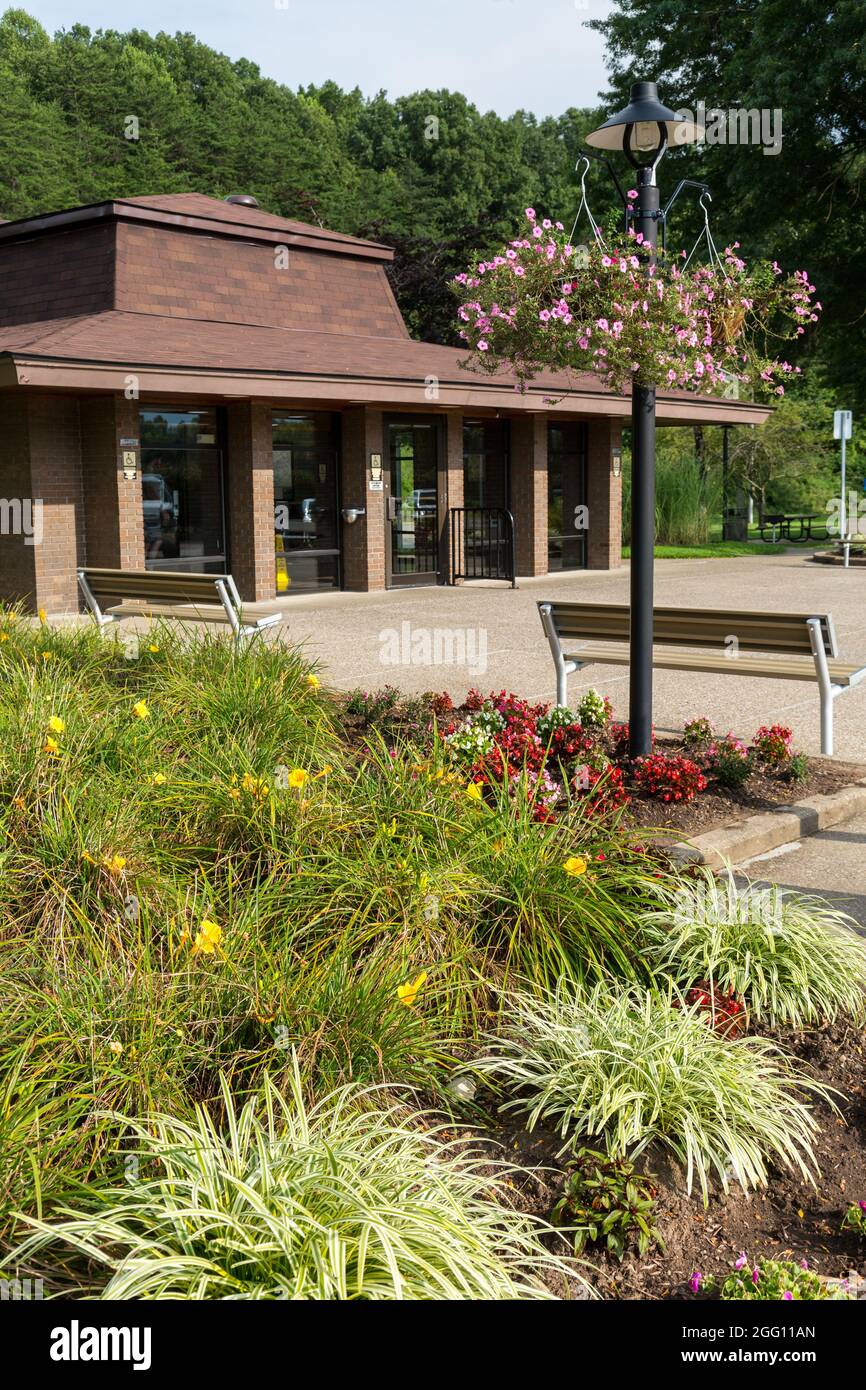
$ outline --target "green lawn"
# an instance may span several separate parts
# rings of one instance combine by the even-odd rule
[[[657,545],[654,549],[655,558],[664,559],[677,559],[736,557],[763,555],[778,555],[792,548],[788,545],[756,542],[711,541],[703,545],[689,546]],[[622,552],[623,558],[630,558],[631,546],[624,545]]]

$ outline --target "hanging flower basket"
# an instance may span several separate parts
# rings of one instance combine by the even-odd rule
[[[633,383],[721,394],[735,378],[758,393],[784,394],[784,382],[801,370],[769,354],[773,342],[799,338],[821,309],[807,274],[801,270],[785,277],[776,262],[760,261],[747,268],[736,242],[710,264],[691,268],[684,255],[660,259],[650,268],[642,234],[594,224],[590,246],[574,246],[561,223],[538,219],[533,208],[526,208],[527,230],[491,259],[456,277],[461,336],[472,352],[468,364],[487,372],[514,371],[520,388],[544,370],[592,373],[614,390],[626,391]]]
[[[746,317],[746,309],[741,305],[729,305],[720,308],[710,316],[711,329],[714,342],[732,345],[736,343],[741,334]]]

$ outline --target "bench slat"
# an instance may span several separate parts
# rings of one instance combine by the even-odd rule
[[[84,577],[95,597],[139,598],[143,599],[193,601],[200,599],[211,602],[216,600],[216,581],[227,577],[222,575],[160,571],[127,571],[92,569],[83,569]]]
[[[709,654],[695,653],[691,655],[654,651],[653,666],[657,668],[694,671],[736,676],[744,675],[769,679],[792,679],[816,682],[815,662],[789,660],[763,661],[752,656],[740,656],[730,659]],[[586,646],[564,654],[565,660],[586,664],[629,665],[629,648],[596,647]],[[866,676],[866,667],[855,664],[832,661],[827,663],[830,677],[834,684],[845,686],[856,684]]]
[[[139,605],[125,603],[110,607],[104,611],[111,617],[138,617],[149,618],[162,617],[192,622],[214,622],[225,623],[229,622],[225,609],[220,605],[210,607],[174,604],[174,605],[147,603]]]
[[[663,645],[698,647],[727,647],[732,637],[736,638],[740,650],[812,656],[807,619],[814,616],[820,618],[826,656],[835,657],[837,653],[831,617],[827,614],[781,614],[747,611],[706,611],[677,608],[654,608],[654,641]],[[559,637],[569,639],[623,641],[628,640],[630,624],[628,605],[550,603],[551,617]]]

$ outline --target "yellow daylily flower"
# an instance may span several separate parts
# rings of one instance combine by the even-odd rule
[[[111,874],[121,874],[126,865],[126,857],[116,854],[111,856],[106,856],[103,861],[104,868]]]
[[[413,1005],[418,994],[425,983],[427,978],[427,971],[422,971],[412,982],[399,985],[397,989],[397,996],[400,1001],[408,1007]]]
[[[319,678],[314,673],[309,673],[306,678],[306,682],[309,687],[313,689],[318,689],[321,683]]]
[[[309,774],[306,770],[299,768],[295,768],[288,774],[287,781],[289,787],[298,789],[303,787],[309,779]]]
[[[221,927],[215,922],[209,919],[204,919],[194,940],[192,949],[193,953],[212,954],[220,947],[223,934]]]
[[[10,639],[8,633],[4,632],[0,632],[0,643],[6,642]]]
[[[41,652],[41,657],[43,661],[50,661],[53,655],[51,651],[46,650]]]
[[[565,862],[563,866],[564,872],[573,877],[578,877],[586,872],[587,865],[585,860],[579,856],[571,856]]]
[[[47,622],[47,614],[45,609],[39,606],[38,611],[38,617],[40,624],[45,625]]]
[[[135,717],[141,720],[149,718],[150,711],[145,700],[143,699],[134,704],[132,712]]]
[[[149,780],[151,784],[157,786],[165,784],[167,778],[165,774],[161,772],[155,772]]]
[[[483,794],[480,785],[477,783],[473,782],[468,784],[465,790],[467,797],[473,800],[482,800]]]
[[[43,751],[53,756],[57,756],[59,753],[59,746],[56,740],[48,735],[43,746]]]
[[[242,778],[241,787],[255,797],[262,800],[266,798],[269,790],[267,782],[263,779],[259,779],[246,772]]]
[[[53,714],[48,721],[48,728],[54,733],[62,734],[65,730],[65,723],[63,719]]]
[[[154,653],[158,653],[160,649],[158,645],[151,643],[148,648],[149,652]]]

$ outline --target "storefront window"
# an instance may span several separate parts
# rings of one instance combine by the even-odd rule
[[[587,426],[581,422],[568,422],[548,425],[548,571],[577,569],[586,567],[586,472]]]
[[[465,421],[463,435],[464,459],[464,506],[469,508],[486,507],[509,508],[508,465],[508,422],[490,419],[482,421]]]
[[[211,408],[189,410],[159,409],[142,410],[140,418],[141,448],[141,474],[145,559],[147,569],[223,573],[226,563],[222,455],[219,445],[217,411]]]
[[[307,414],[275,414],[273,421],[274,510],[276,559],[276,585],[278,593],[297,593],[340,588],[339,472],[339,416],[325,412],[312,412]]]

